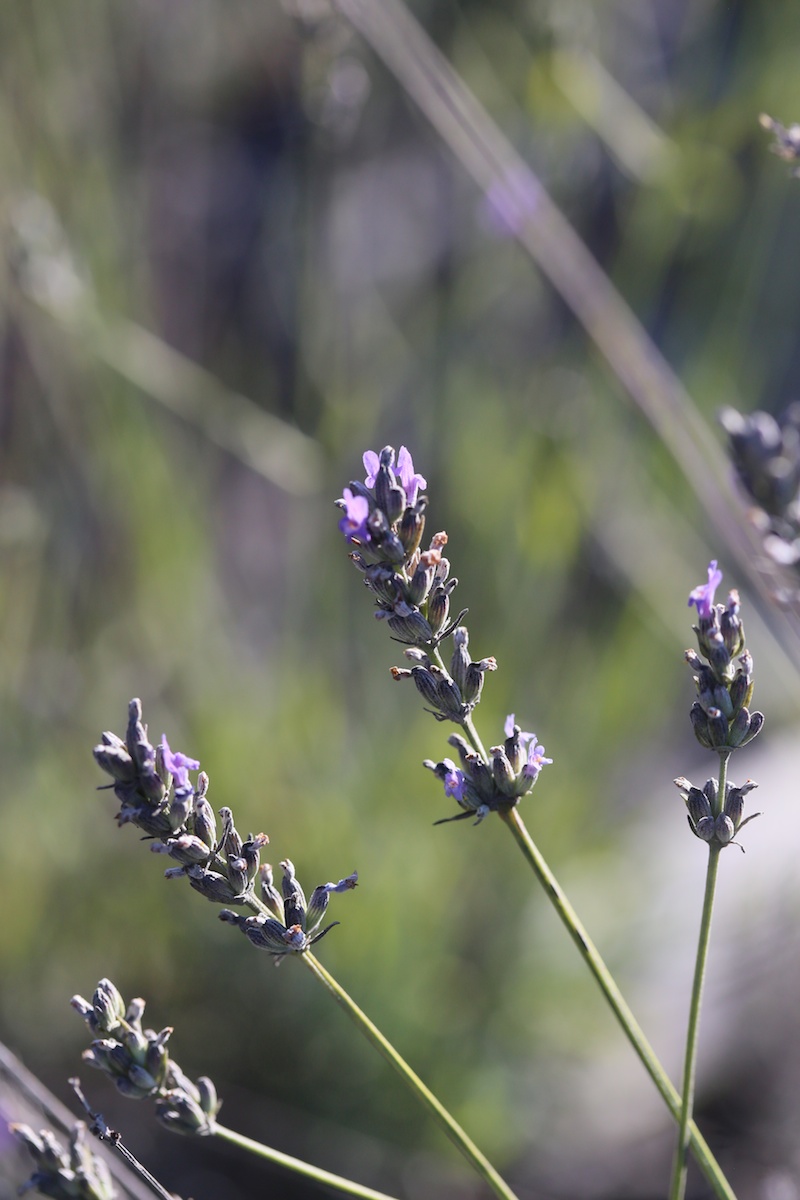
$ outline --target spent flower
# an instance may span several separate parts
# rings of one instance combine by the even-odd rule
[[[726,782],[724,803],[719,805],[719,788],[716,780],[708,779],[702,789],[697,787],[683,776],[673,780],[687,806],[687,819],[692,833],[707,844],[714,843],[723,848],[731,844],[737,844],[733,840],[738,831],[761,813],[756,812],[743,819],[745,797],[759,785],[750,780],[738,787]]]
[[[281,862],[283,876],[281,893],[274,886],[271,866],[265,864],[261,867],[262,895],[265,906],[275,915],[260,914],[248,917],[223,909],[219,914],[220,920],[237,926],[257,948],[264,949],[275,958],[276,966],[286,955],[303,953],[328,933],[339,921],[332,922],[323,929],[319,929],[328,906],[330,895],[350,891],[357,886],[358,872],[336,882],[317,885],[307,904],[302,887],[296,877],[294,864],[288,859]]]

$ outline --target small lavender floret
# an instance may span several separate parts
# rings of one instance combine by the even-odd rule
[[[401,446],[397,461],[397,469],[407,500],[407,504],[413,507],[416,503],[420,487],[424,489],[427,485],[427,481],[421,474],[415,473],[411,454],[405,446]]]
[[[192,789],[188,774],[189,770],[199,770],[200,762],[191,758],[180,752],[172,752],[170,748],[165,734],[163,734],[161,744],[164,764],[166,769],[173,777],[175,790],[183,790]]]
[[[367,527],[367,520],[369,516],[369,503],[366,498],[360,495],[354,495],[350,488],[344,488],[342,500],[338,502],[340,507],[344,509],[344,515],[339,522],[339,529],[345,536],[346,541],[360,543],[369,542],[370,536]]]
[[[704,620],[708,619],[712,612],[715,592],[723,577],[722,572],[718,569],[717,560],[713,560],[709,563],[708,572],[708,582],[693,589],[688,600],[688,606],[696,605],[699,619]]]

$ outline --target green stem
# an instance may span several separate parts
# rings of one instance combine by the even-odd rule
[[[451,1115],[398,1053],[379,1030],[316,958],[313,954],[307,951],[302,956],[303,962],[326,988],[363,1034],[378,1050],[389,1064],[396,1070],[467,1160],[497,1196],[505,1200],[517,1200],[515,1195],[494,1168]]]
[[[690,1130],[694,1101],[699,1022],[708,953],[716,883],[721,845],[715,841],[710,843],[704,898],[691,998],[684,1063],[682,1095],[678,1140],[673,1165],[670,1200],[683,1200],[686,1187]],[[726,780],[728,755],[721,755],[716,817],[725,800]]]
[[[538,848],[530,836],[517,810],[513,809],[498,814],[508,827],[594,977],[628,1039],[675,1119],[680,1121],[682,1113],[681,1098],[645,1036],[607,967]],[[687,1118],[686,1137],[704,1174],[719,1200],[735,1200],[735,1195],[709,1148],[693,1121]]]
[[[333,1189],[364,1200],[393,1200],[385,1194],[319,1168],[269,1147],[215,1123],[213,1133],[221,1138],[268,1161],[279,1165]]]

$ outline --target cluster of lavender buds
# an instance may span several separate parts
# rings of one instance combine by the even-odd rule
[[[532,788],[543,765],[550,763],[534,734],[523,732],[510,716],[506,723],[504,744],[491,749],[491,760],[482,752],[472,725],[472,714],[481,698],[485,674],[498,668],[494,656],[473,660],[469,652],[469,633],[462,621],[467,609],[450,619],[450,600],[458,579],[449,578],[450,564],[441,552],[449,539],[444,531],[434,535],[427,550],[420,550],[428,498],[418,493],[427,481],[414,471],[412,457],[405,446],[397,453],[388,445],[378,454],[370,450],[363,455],[365,482],[352,481],[337,504],[344,513],[338,524],[348,543],[356,547],[350,555],[376,599],[376,617],[386,620],[395,640],[405,645],[404,655],[410,666],[390,669],[394,680],[412,679],[434,719],[463,726],[470,741],[455,733],[449,740],[461,757],[461,768],[448,759],[424,762],[444,784],[446,795],[456,800],[464,811],[444,821],[475,817],[478,824],[488,813],[510,809]],[[448,666],[441,655],[440,644],[451,635],[454,645]]]
[[[458,750],[462,766],[458,769],[450,758],[437,762],[426,759],[424,763],[444,784],[445,794],[455,799],[464,811],[452,817],[439,820],[435,824],[464,819],[474,816],[476,825],[491,812],[507,810],[515,806],[521,797],[531,791],[543,766],[552,763],[552,759],[545,757],[544,747],[539,745],[535,734],[522,731],[515,722],[514,714],[510,714],[505,723],[506,741],[502,744],[491,748],[491,763],[487,764],[480,755],[473,750],[461,735],[453,733],[447,741]]]
[[[709,778],[703,789],[696,788],[687,778],[679,777],[674,782],[686,804],[689,825],[695,836],[708,843],[716,842],[721,848],[732,843],[735,836],[742,827],[761,813],[753,813],[743,820],[744,797],[759,785],[749,780],[739,788],[726,783],[724,804],[720,807],[717,781]]]
[[[133,999],[127,1007],[119,991],[109,979],[98,982],[91,1003],[80,996],[73,997],[71,1004],[83,1018],[96,1038],[82,1056],[85,1062],[110,1076],[119,1090],[126,1096],[133,1099],[154,1098],[157,1118],[172,1131],[194,1135],[211,1135],[214,1131],[214,1123],[221,1104],[211,1079],[203,1076],[193,1083],[169,1055],[166,1046],[173,1031],[169,1026],[158,1033],[142,1026],[145,1003],[142,999]]]
[[[43,1130],[38,1134],[26,1124],[10,1124],[9,1129],[28,1149],[36,1165],[35,1173],[17,1190],[20,1196],[34,1189],[54,1200],[113,1200],[117,1195],[107,1166],[90,1148],[86,1138],[86,1127],[81,1121],[74,1126],[67,1151],[50,1130]]]
[[[119,824],[133,823],[151,840],[151,851],[169,856],[177,865],[164,871],[167,878],[187,877],[191,887],[215,904],[244,906],[259,910],[259,916],[240,919],[226,909],[219,914],[224,922],[240,925],[251,941],[278,956],[304,951],[338,922],[317,933],[332,892],[342,892],[356,887],[357,872],[338,882],[321,885],[314,890],[308,908],[290,860],[284,861],[283,899],[273,885],[271,865],[260,863],[260,851],[270,842],[266,833],[251,834],[244,840],[235,827],[232,810],[225,806],[218,811],[223,825],[219,837],[215,815],[207,797],[210,777],[201,771],[194,787],[188,773],[199,769],[199,762],[170,749],[165,736],[155,749],[149,741],[139,699],[133,699],[129,706],[129,720],[125,740],[107,731],[93,753],[97,763],[115,780],[111,785],[121,805],[117,818]],[[267,917],[262,910],[266,907],[275,917]],[[260,897],[255,889],[258,878]]]
[[[443,531],[434,535],[427,550],[420,550],[428,498],[418,494],[427,481],[414,471],[411,454],[402,446],[395,466],[395,450],[386,446],[379,455],[371,451],[364,453],[365,484],[353,480],[337,504],[345,512],[338,525],[348,542],[357,548],[350,555],[355,566],[363,573],[365,584],[376,595],[376,618],[386,620],[395,640],[415,649],[409,657],[416,665],[409,671],[396,673],[395,678],[412,676],[434,712],[441,719],[462,720],[477,702],[477,694],[467,701],[453,678],[445,682],[446,673],[432,665],[425,652],[433,653],[442,640],[454,632],[466,610],[450,621],[450,598],[459,581],[449,578],[450,564],[442,553],[448,537]],[[495,669],[494,660],[486,660],[481,670]]]
[[[205,771],[199,774],[196,788],[189,779],[189,770],[199,770],[199,762],[171,749],[165,737],[156,749],[149,742],[139,699],[133,699],[129,706],[129,720],[125,740],[106,731],[93,754],[100,767],[114,778],[113,789],[121,804],[117,819],[119,824],[133,823],[152,839],[151,851],[167,855],[179,865],[165,871],[167,878],[187,877],[192,887],[214,903],[243,905],[254,895],[254,882],[260,867],[260,850],[270,841],[266,833],[252,834],[245,841],[236,830],[230,808],[221,808],[222,832],[218,839],[216,817],[207,797],[209,779]]]
[[[319,930],[332,893],[343,893],[357,887],[357,871],[335,884],[330,882],[316,887],[307,903],[302,887],[296,878],[294,864],[288,859],[280,863],[283,870],[282,893],[274,886],[272,868],[265,863],[260,870],[262,900],[273,916],[269,917],[263,914],[246,917],[228,910],[222,910],[219,915],[221,920],[238,926],[254,945],[274,956],[276,967],[287,954],[302,953],[328,933],[339,921],[333,922]]]
[[[754,689],[752,654],[746,649],[738,593],[732,589],[724,605],[714,603],[715,592],[723,578],[715,559],[708,566],[708,582],[692,590],[687,603],[697,609],[698,623],[694,626],[700,653],[689,648],[684,656],[693,670],[697,696],[689,712],[695,734],[701,746],[717,752],[725,762],[732,753],[752,741],[764,725],[763,714],[749,709]],[[743,820],[744,797],[758,785],[749,780],[739,788],[726,783],[724,796],[719,794],[719,786],[712,778],[700,789],[681,776],[675,782],[687,806],[689,825],[693,833],[703,841],[723,847],[731,843],[735,835],[755,814]]]
[[[796,124],[787,127],[763,112],[758,119],[761,126],[773,134],[774,139],[771,150],[786,162],[797,162],[800,158],[800,125]],[[795,167],[791,173],[796,177],[800,176],[800,167]]]
[[[746,417],[728,406],[720,414],[720,421],[729,437],[729,453],[740,484],[753,505],[750,516],[761,537],[765,553],[774,563],[800,571],[800,404],[794,402],[779,419],[759,410]],[[785,603],[797,601],[799,593],[795,592],[778,597]]]
[[[689,648],[684,656],[693,670],[698,696],[690,711],[690,717],[697,739],[704,747],[726,754],[744,746],[758,734],[764,723],[763,714],[749,710],[754,688],[752,655],[745,647],[744,629],[739,614],[740,608],[738,592],[730,591],[725,605],[714,603],[715,590],[723,578],[715,559],[708,567],[708,582],[692,590],[688,603],[697,608],[698,622],[693,628],[697,636],[700,654]]]

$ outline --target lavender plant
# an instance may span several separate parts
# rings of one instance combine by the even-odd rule
[[[375,598],[377,619],[385,620],[411,666],[391,669],[395,680],[411,679],[436,721],[456,724],[461,730],[447,739],[459,755],[460,767],[451,758],[424,761],[463,811],[434,823],[472,818],[476,825],[495,812],[508,827],[587,964],[635,1050],[680,1127],[678,1161],[685,1185],[685,1161],[690,1144],[717,1196],[733,1197],[728,1183],[692,1119],[694,1047],[702,977],[700,953],[693,1002],[683,1100],[678,1095],[597,950],[527,830],[518,811],[519,801],[533,789],[544,766],[551,764],[535,734],[523,731],[511,713],[504,724],[505,740],[485,751],[472,718],[480,699],[486,672],[497,669],[494,657],[472,660],[463,609],[454,620],[450,618],[451,597],[458,584],[442,551],[448,540],[445,532],[435,533],[427,550],[421,550],[428,499],[419,492],[427,483],[415,470],[409,450],[386,447],[378,454],[370,450],[364,454],[365,481],[351,481],[337,504],[343,513],[338,526],[352,548],[350,558]],[[694,833],[708,844],[713,862],[742,825],[743,800],[753,784],[728,788],[723,769],[732,750],[752,740],[763,724],[763,715],[748,710],[752,694],[752,659],[745,649],[736,593],[731,593],[727,607],[713,607],[713,592],[721,576],[712,562],[708,584],[693,591],[689,601],[698,607],[700,651],[709,658],[707,667],[691,651],[687,657],[697,672],[698,699],[691,711],[696,737],[720,754],[721,778],[701,791],[681,779]],[[442,642],[452,636],[453,648],[448,667],[442,655]],[[706,949],[710,906],[704,921]]]
[[[709,865],[687,1039],[682,1096],[673,1087],[596,948],[523,823],[518,808],[551,761],[534,733],[524,731],[511,713],[504,722],[503,739],[486,751],[473,722],[487,674],[498,667],[494,657],[472,659],[464,610],[451,617],[451,599],[458,584],[443,553],[448,535],[440,531],[422,548],[428,500],[407,448],[364,454],[365,482],[353,481],[342,493],[339,527],[351,549],[351,558],[375,598],[376,613],[403,647],[407,666],[391,668],[395,681],[412,680],[433,718],[459,727],[447,740],[458,757],[423,762],[461,811],[436,819],[435,825],[470,819],[476,826],[494,813],[506,824],[573,939],[622,1028],[680,1127],[670,1200],[683,1200],[690,1147],[717,1197],[733,1200],[732,1190],[692,1118],[699,1015],[719,855],[753,816],[744,817],[745,796],[756,786],[750,780],[737,788],[726,780],[729,755],[756,737],[764,716],[751,710],[753,662],[745,643],[737,593],[731,592],[725,605],[713,603],[722,575],[712,561],[707,583],[693,590],[688,601],[697,608],[698,651],[686,651],[698,691],[690,716],[698,741],[720,757],[720,776],[699,788],[682,778],[675,781],[686,804],[691,832],[709,847]],[[230,807],[220,808],[221,829],[208,799],[209,779],[197,760],[172,750],[165,736],[156,748],[150,743],[139,700],[130,701],[125,738],[106,732],[93,753],[119,803],[117,822],[140,828],[154,852],[174,860],[164,874],[171,880],[186,878],[191,888],[221,908],[219,919],[238,928],[255,947],[266,951],[277,965],[290,957],[299,958],[374,1046],[388,1060],[495,1194],[505,1200],[516,1200],[510,1188],[449,1113],[310,950],[339,922],[324,924],[330,898],[356,889],[358,873],[315,887],[308,902],[290,859],[283,859],[280,889],[261,854],[270,839],[263,833],[240,836]],[[171,1027],[158,1032],[143,1027],[144,1001],[125,1003],[111,981],[101,980],[90,1002],[76,995],[73,1005],[96,1036],[84,1060],[109,1075],[125,1096],[154,1099],[156,1116],[168,1129],[195,1136],[218,1136],[350,1195],[386,1200],[383,1194],[289,1157],[223,1127],[217,1120],[220,1102],[210,1079],[191,1080],[168,1053]],[[446,662],[442,646],[449,638],[453,647]]]
[[[697,624],[693,626],[700,651],[687,650],[686,659],[693,671],[697,695],[689,714],[698,743],[719,756],[719,779],[709,779],[701,789],[682,777],[674,780],[687,806],[688,823],[693,834],[708,845],[708,862],[684,1059],[681,1113],[669,1200],[681,1200],[685,1197],[689,1143],[689,1127],[694,1099],[699,1022],[720,853],[734,841],[736,835],[757,813],[743,819],[745,796],[757,786],[751,779],[738,788],[726,779],[730,755],[750,743],[764,725],[763,713],[749,711],[754,689],[752,656],[746,646],[738,593],[731,590],[725,604],[714,604],[715,593],[723,578],[715,559],[709,565],[707,582],[691,591],[688,603],[697,609]]]
[[[239,928],[253,945],[271,955],[277,966],[288,956],[298,956],[369,1041],[395,1069],[481,1177],[502,1200],[516,1200],[512,1191],[462,1128],[310,950],[338,921],[320,929],[331,895],[353,890],[357,883],[357,873],[315,888],[308,903],[290,860],[284,860],[281,892],[275,887],[271,866],[260,862],[260,852],[270,840],[264,832],[242,839],[236,828],[231,808],[221,808],[222,829],[218,838],[215,815],[208,800],[209,777],[201,771],[193,787],[188,772],[199,770],[199,762],[171,749],[165,737],[157,748],[150,743],[138,698],[131,701],[125,739],[107,731],[93,753],[98,764],[114,780],[110,785],[119,801],[118,824],[135,824],[151,841],[151,851],[171,857],[177,864],[164,872],[169,879],[186,878],[192,888],[214,903],[250,910],[249,917],[226,906],[219,914],[221,921]],[[200,1099],[187,1087],[178,1109],[188,1111],[182,1132],[195,1120],[194,1133],[216,1133],[303,1173],[325,1178],[335,1186],[358,1196],[379,1196],[351,1181],[332,1176],[244,1139],[217,1124],[210,1097],[203,1108],[204,1091],[197,1085]],[[149,1055],[155,1055],[160,1070],[167,1071],[160,1058],[164,1037],[155,1035],[140,1046],[134,1010],[125,1019],[133,1029],[133,1045],[139,1045],[144,1059],[135,1061],[134,1080],[142,1067],[148,1074],[145,1086],[150,1087]],[[117,1086],[135,1086],[127,1070],[131,1044],[108,1051],[109,1063],[121,1065]],[[91,1018],[85,1001],[77,1001],[78,1009],[91,1020],[98,1020],[93,1002]],[[99,1005],[105,1013],[110,1004],[103,988]],[[156,1077],[160,1095],[169,1076]],[[97,1049],[98,1065],[106,1063],[105,1051]],[[115,1021],[120,1024],[119,1003],[115,1001]],[[206,1119],[201,1119],[196,1110],[198,1103]],[[177,1115],[171,1119],[176,1129],[180,1124]],[[179,1103],[173,1094],[169,1103]]]

